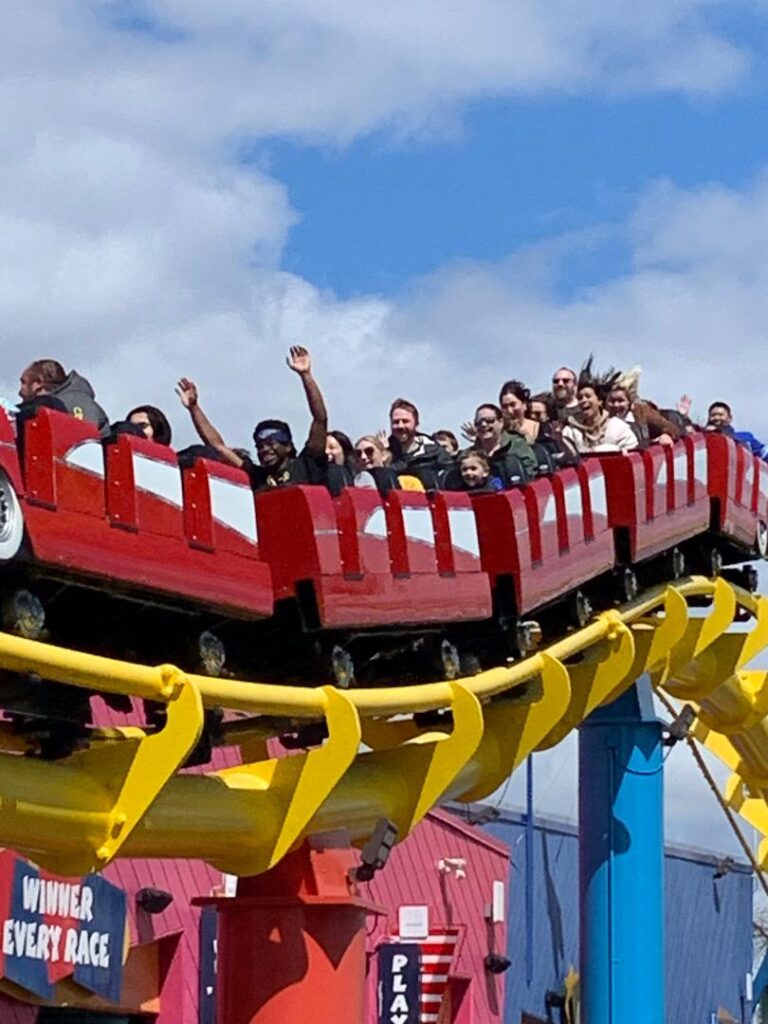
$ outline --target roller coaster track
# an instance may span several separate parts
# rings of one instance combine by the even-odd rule
[[[379,818],[391,818],[403,838],[439,800],[477,801],[493,792],[531,752],[555,746],[597,707],[616,698],[644,672],[670,696],[694,707],[696,736],[725,761],[734,773],[725,793],[729,804],[768,837],[768,672],[747,668],[768,643],[768,598],[753,595],[722,580],[692,577],[646,591],[630,604],[598,614],[587,626],[512,664],[453,681],[373,689],[300,688],[191,675],[171,665],[148,667],[65,649],[0,633],[0,667],[94,690],[162,702],[167,706],[166,724],[156,733],[136,727],[95,729],[89,747],[55,763],[20,755],[19,741],[6,722],[0,726],[0,841],[50,870],[70,876],[101,869],[116,856],[201,858],[227,872],[250,876],[268,870],[310,833],[345,828],[356,843],[367,838]],[[179,771],[202,733],[205,709],[216,706],[247,714],[224,724],[224,742],[240,746],[244,764],[199,775]],[[300,723],[324,721],[328,738],[318,747],[277,759],[267,756],[266,739]],[[768,866],[768,839],[758,852],[761,866]]]

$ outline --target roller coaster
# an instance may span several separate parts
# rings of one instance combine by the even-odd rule
[[[383,818],[404,838],[440,800],[476,801],[492,793],[531,752],[554,746],[596,711],[621,697],[642,676],[690,709],[693,733],[732,769],[726,801],[768,837],[768,674],[748,666],[768,644],[768,599],[759,596],[753,560],[768,554],[768,467],[724,435],[702,434],[628,455],[594,457],[510,491],[487,495],[346,489],[335,498],[321,487],[292,487],[254,495],[242,473],[200,456],[184,460],[140,437],[117,433],[103,442],[89,425],[44,407],[14,426],[0,414],[0,564],[4,593],[0,698],[0,841],[47,869],[68,876],[100,870],[115,857],[197,857],[240,877],[271,872],[309,836],[342,830],[360,846]],[[49,700],[35,705],[24,692],[45,693],[46,681],[104,698],[126,712],[126,725],[108,727],[86,722],[71,747],[52,755],[44,741],[61,726]],[[241,763],[221,769],[184,771],[202,741],[239,749]],[[276,736],[294,750],[287,757],[269,757],[266,742]],[[768,838],[757,855],[761,868],[768,867]]]

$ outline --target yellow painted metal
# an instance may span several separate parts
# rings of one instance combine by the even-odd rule
[[[524,693],[515,694],[499,700],[486,710],[486,729],[475,760],[475,772],[471,787],[454,795],[465,802],[479,800],[495,791],[526,757],[540,745],[555,723],[562,719],[570,708],[571,686],[569,672],[559,659],[543,652],[539,657],[541,664],[540,671]]]
[[[324,745],[308,752],[230,768],[217,773],[217,777],[234,786],[268,793],[280,809],[278,827],[254,850],[233,851],[228,861],[238,874],[257,874],[267,870],[279,861],[299,839],[320,805],[326,801],[357,755],[361,738],[360,722],[356,710],[346,694],[331,687],[325,687],[328,739]],[[254,827],[258,828],[259,822],[254,819]]]
[[[595,709],[607,700],[617,689],[621,683],[631,684],[637,677],[629,676],[635,659],[635,646],[632,631],[621,619],[618,613],[612,611],[605,616],[611,627],[604,639],[567,664],[566,669],[570,679],[571,700],[565,715],[555,723],[553,727],[537,748],[546,749],[559,743]]]
[[[346,827],[355,841],[364,841],[378,817],[392,818],[404,836],[439,799],[477,800],[495,790],[530,752],[556,744],[597,706],[613,699],[646,670],[675,697],[693,702],[700,717],[695,729],[731,768],[730,798],[765,834],[768,827],[768,674],[745,667],[768,643],[768,601],[719,581],[693,578],[653,589],[619,611],[603,613],[587,626],[523,660],[454,682],[342,692],[328,686],[309,689],[187,675],[170,666],[135,666],[0,634],[0,667],[30,672],[78,686],[167,702],[169,724],[158,734],[146,735],[140,730],[96,730],[91,747],[56,764],[0,753],[0,840],[55,871],[78,873],[103,866],[114,855],[201,857],[230,872],[252,874],[268,869],[310,832]],[[226,742],[239,744],[247,764],[198,776],[175,774],[199,735],[203,706],[219,705],[252,717],[226,724]],[[295,721],[326,720],[329,736],[321,747],[280,759],[266,758],[265,740]],[[432,729],[416,724],[413,714],[441,710],[448,712]],[[705,618],[689,612],[688,598],[708,596],[713,603]],[[755,617],[749,632],[730,632],[739,607]],[[0,748],[13,745],[0,727]],[[361,753],[361,741],[373,749]]]
[[[35,795],[35,785],[24,786],[24,776],[31,773],[33,783],[41,773],[34,771],[42,765],[31,758],[19,759],[0,754],[0,825],[4,832],[7,819],[26,836],[41,819],[51,844],[41,861],[52,870],[64,875],[81,875],[104,867],[115,855],[169,780],[183,764],[199,738],[203,724],[203,708],[199,694],[179,670],[164,671],[165,684],[173,695],[167,706],[167,717],[164,728],[148,736],[138,729],[115,730],[108,742],[95,743],[85,750],[74,753],[61,764],[48,766],[55,781],[63,771],[72,779],[72,790],[57,821],[57,803],[48,784],[39,792],[45,801],[41,806],[29,798]],[[7,773],[15,771],[19,782],[11,789],[6,788]],[[13,800],[8,794],[15,791],[18,796]]]
[[[483,712],[479,701],[469,690],[457,683],[451,683],[452,696],[451,707],[453,724],[451,733],[430,734],[414,737],[398,749],[398,753],[407,757],[410,762],[409,775],[412,780],[413,799],[405,812],[395,820],[401,834],[407,834],[444,795],[478,748],[484,733]]]

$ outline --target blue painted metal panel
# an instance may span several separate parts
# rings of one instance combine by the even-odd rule
[[[666,1021],[670,1024],[710,1024],[712,1012],[722,1005],[741,1020],[745,978],[752,965],[752,879],[748,868],[739,864],[721,878],[716,878],[719,858],[694,851],[672,848],[665,855],[665,970],[667,993]],[[523,1010],[546,1019],[545,997],[548,990],[560,992],[569,966],[579,969],[578,909],[578,835],[572,825],[541,819],[536,822],[534,849],[534,970],[530,986],[526,982],[525,886],[525,815],[505,811],[500,819],[484,827],[491,834],[506,842],[512,849],[508,912],[508,955],[513,964],[507,973],[504,1024],[519,1024]]]
[[[647,680],[641,680],[616,701],[595,711],[579,729],[579,785],[582,1015],[591,1024],[664,1024],[663,859],[663,793],[662,726],[655,714]]]

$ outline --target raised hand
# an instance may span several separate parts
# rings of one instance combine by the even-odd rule
[[[301,375],[310,373],[311,369],[311,358],[307,349],[301,346],[292,346],[289,351],[289,354],[286,360],[288,366],[295,372]]]
[[[385,450],[389,450],[389,432],[385,429],[380,429],[376,434],[377,439]]]
[[[477,436],[477,431],[473,422],[469,421],[466,421],[461,424],[461,433],[466,440],[470,442],[474,442]]]
[[[682,394],[677,403],[677,411],[684,416],[689,416],[692,405],[692,398],[686,394]]]
[[[177,382],[176,392],[185,408],[191,409],[198,404],[198,391],[194,382],[184,377]]]

